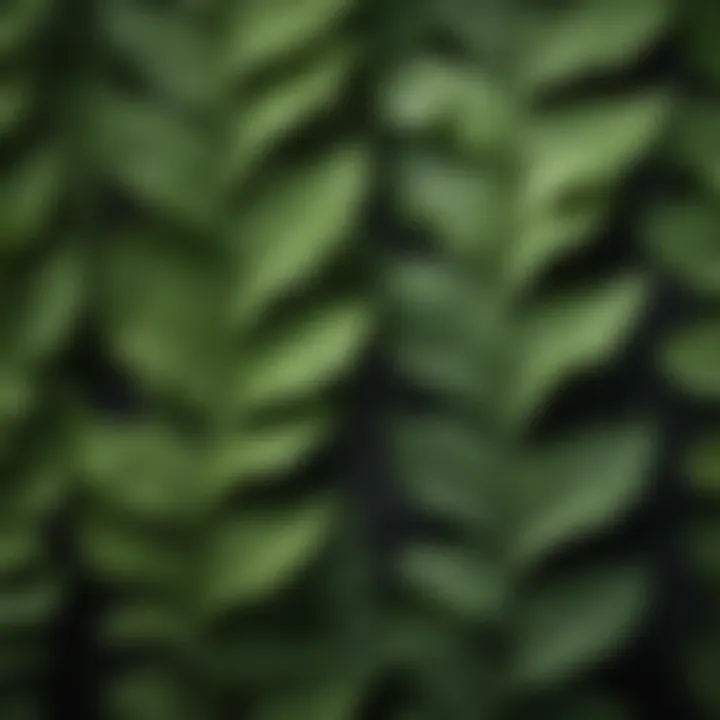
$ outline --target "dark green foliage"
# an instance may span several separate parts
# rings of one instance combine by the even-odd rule
[[[48,639],[63,625],[80,576],[99,594],[98,607],[78,609],[100,656],[97,717],[115,720],[627,720],[644,717],[611,673],[651,619],[659,596],[645,537],[607,542],[648,504],[669,418],[663,405],[611,401],[601,415],[581,398],[591,384],[608,393],[636,337],[647,345],[638,355],[642,378],[662,375],[663,392],[703,407],[683,457],[670,459],[696,502],[680,519],[688,563],[702,583],[707,610],[678,671],[708,719],[719,714],[720,624],[719,432],[720,365],[718,191],[720,14],[712,0],[372,0],[0,0],[0,647],[0,720],[30,720],[68,711],[46,702],[47,668],[76,662]],[[643,326],[665,284],[677,284],[698,309],[688,321],[646,337]],[[373,536],[385,532],[365,496],[385,479],[401,507],[391,544],[376,554]],[[128,417],[105,406],[88,369],[120,377],[133,397]],[[649,83],[638,69],[664,42],[679,73],[673,86]],[[668,192],[636,191],[633,181],[645,170],[670,179]],[[567,421],[561,408],[577,396],[579,409]],[[377,356],[377,375],[359,372]]]

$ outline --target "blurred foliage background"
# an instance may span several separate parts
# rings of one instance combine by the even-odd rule
[[[706,0],[0,0],[0,720],[72,717],[123,720],[617,720],[720,718],[720,514],[720,323],[720,4]]]

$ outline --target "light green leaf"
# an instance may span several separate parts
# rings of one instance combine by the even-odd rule
[[[232,399],[247,412],[259,411],[283,404],[303,401],[322,392],[335,383],[348,371],[360,352],[369,332],[371,315],[365,300],[351,298],[346,300],[338,299],[327,305],[317,307],[305,315],[295,318],[289,327],[280,328],[268,338],[264,339],[239,370],[240,374]]]
[[[512,534],[515,560],[523,564],[535,563],[564,544],[582,538],[622,519],[639,496],[646,480],[654,446],[652,435],[645,426],[621,425],[605,429],[597,428],[590,432],[576,433],[530,457],[523,471],[522,483],[518,488],[517,526]]]
[[[517,629],[514,679],[520,693],[529,688],[539,689],[567,683],[594,664],[605,660],[614,653],[619,651],[646,612],[649,600],[645,574],[633,566],[609,566],[575,574],[563,581],[550,582],[542,589],[525,595]]]
[[[351,72],[356,56],[354,49],[346,44],[339,48],[335,47],[297,69],[287,80],[264,89],[250,102],[244,97],[237,111],[238,118],[232,125],[221,162],[224,181],[231,189],[237,187],[247,180],[263,158],[292,131],[297,130],[329,107],[336,100]],[[343,209],[346,203],[341,202],[338,207]]]
[[[641,95],[629,100],[580,105],[569,110],[548,113],[531,132],[526,162],[527,172],[521,198],[521,209],[531,218],[546,206],[561,206],[579,194],[586,195],[611,186],[638,160],[659,135],[667,115],[667,104],[663,95]]]
[[[492,619],[502,605],[504,590],[503,579],[487,560],[457,548],[446,548],[420,545],[409,549],[402,556],[401,572],[406,581],[427,600],[443,610],[474,621],[486,621]]]
[[[542,402],[546,401],[557,386],[579,374],[590,371],[610,360],[620,351],[638,320],[645,303],[646,287],[641,276],[623,275],[595,288],[577,291],[544,303],[529,318],[521,341],[520,356],[521,360],[512,407],[517,418],[526,419],[537,411]]]
[[[591,242],[595,231],[599,226],[609,207],[609,200],[606,193],[600,192],[577,201],[573,207],[559,208],[540,208],[536,214],[522,217],[523,225],[520,229],[516,241],[509,249],[507,275],[508,282],[519,291],[531,289],[531,283],[539,278],[555,262],[562,259],[567,255],[583,248]]]
[[[313,500],[302,505],[289,508],[260,511],[216,528],[209,542],[205,567],[205,578],[198,588],[205,612],[213,616],[262,602],[281,591],[298,577],[318,556],[329,541],[337,518],[335,502],[327,498]]]
[[[209,474],[211,481],[203,487],[216,501],[228,494],[248,487],[271,482],[302,463],[319,447],[329,434],[332,427],[332,418],[329,412],[320,409],[317,413],[305,414],[266,426],[240,428],[237,434],[222,440],[211,461],[212,465]]]
[[[512,130],[515,120],[514,109],[509,100],[509,95],[503,92],[490,76],[483,75],[476,67],[469,69],[454,63],[440,61],[436,58],[423,58],[400,68],[391,79],[380,88],[379,99],[380,112],[388,125],[404,133],[442,135],[455,146],[470,151],[493,149],[504,141]]]
[[[233,231],[237,243],[242,280],[238,285],[231,313],[237,321],[257,320],[268,305],[287,295],[323,271],[349,240],[365,195],[364,191],[369,169],[366,147],[354,145],[342,145],[318,160],[311,166],[278,179],[245,210]]]
[[[537,90],[575,81],[589,74],[601,71],[613,71],[638,60],[648,51],[648,46],[658,38],[670,19],[673,4],[668,0],[581,0],[560,18],[541,28],[524,65],[523,82]]]
[[[391,127],[404,132],[421,132],[435,129],[445,123],[451,115],[455,105],[456,94],[457,69],[448,63],[440,63],[434,57],[414,61],[410,64],[400,68],[387,80],[381,83],[378,95],[379,112],[384,121]]]
[[[399,169],[399,204],[406,217],[424,231],[429,231],[440,247],[469,258],[487,258],[496,247],[503,199],[500,186],[487,175],[479,173],[477,169],[431,156],[406,155],[401,162]]]
[[[674,333],[661,354],[661,365],[666,375],[674,385],[685,392],[699,397],[720,398],[720,322],[708,318]]]
[[[226,49],[222,58],[222,75],[229,82],[239,82],[268,65],[287,60],[289,56],[306,47],[329,33],[339,23],[354,4],[353,0],[247,0],[235,5],[236,13],[228,22],[228,34],[224,40]]]

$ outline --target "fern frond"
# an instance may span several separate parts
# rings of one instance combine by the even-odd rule
[[[145,410],[137,425],[127,428],[96,422],[77,433],[89,509],[83,525],[86,560],[117,596],[107,618],[107,640],[131,660],[111,684],[112,718],[215,718],[238,706],[252,718],[336,717],[356,704],[364,669],[342,644],[332,603],[338,588],[325,588],[314,576],[316,566],[340,553],[346,516],[342,490],[323,478],[303,486],[288,479],[315,465],[340,420],[334,393],[356,364],[371,327],[371,307],[357,282],[340,291],[334,281],[349,265],[370,169],[360,121],[343,113],[343,103],[362,62],[354,31],[355,3],[342,0],[305,0],[294,4],[249,0],[233,3],[155,5],[134,0],[110,4],[102,20],[107,67],[94,141],[105,187],[125,206],[124,216],[103,246],[101,294],[98,299],[106,346],[139,388]],[[317,598],[308,611],[302,606],[308,593]]]
[[[556,11],[507,3],[430,3],[417,43],[398,52],[396,72],[388,77],[380,97],[381,117],[400,145],[395,178],[397,213],[427,244],[422,258],[387,257],[387,303],[395,368],[428,397],[430,407],[416,418],[400,417],[392,432],[405,494],[425,518],[437,524],[438,534],[413,541],[400,553],[398,573],[406,610],[422,615],[465,654],[473,677],[487,677],[487,686],[464,685],[438,706],[429,701],[422,717],[464,718],[552,715],[552,700],[581,685],[587,672],[618,650],[641,621],[648,600],[645,570],[632,559],[549,574],[548,565],[569,547],[617,526],[641,496],[653,449],[653,431],[644,420],[620,420],[539,440],[537,432],[555,399],[574,383],[615,364],[645,311],[648,288],[640,270],[618,268],[581,286],[552,282],[552,270],[598,241],[624,183],[658,140],[669,104],[661,92],[638,89],[634,95],[570,99],[575,82],[625,68],[659,41],[672,7],[662,0],[626,3],[583,0]],[[423,665],[437,646],[432,642],[403,660],[416,670],[421,696],[427,691]],[[607,718],[613,705],[587,697],[587,707]],[[431,50],[433,39],[453,51]]]

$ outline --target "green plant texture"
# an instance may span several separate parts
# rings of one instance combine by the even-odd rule
[[[720,203],[720,6],[713,0],[0,0],[0,720],[408,720],[632,720],[720,716],[720,517],[717,492],[720,479]],[[665,549],[678,545],[693,588],[676,584]],[[685,624],[672,625],[673,603],[689,607]]]
[[[659,367],[672,390],[708,407],[692,425],[689,439],[678,462],[691,496],[690,511],[684,521],[685,543],[689,563],[702,584],[703,608],[688,644],[687,681],[695,695],[703,717],[715,717],[720,711],[720,697],[717,680],[720,663],[720,626],[717,612],[719,571],[720,525],[717,503],[717,490],[720,477],[720,439],[716,411],[720,387],[720,373],[717,353],[720,346],[720,324],[717,313],[718,289],[718,232],[720,228],[718,205],[720,187],[717,176],[718,144],[715,127],[720,116],[720,107],[716,95],[720,82],[720,60],[718,11],[714,4],[700,0],[689,4],[679,21],[683,45],[684,69],[689,81],[679,94],[674,130],[669,137],[666,162],[678,178],[676,191],[669,202],[654,213],[647,232],[648,248],[658,267],[686,291],[693,301],[692,317],[673,326],[658,351]]]
[[[616,710],[606,698],[572,700],[584,671],[616,650],[640,622],[648,606],[647,570],[633,556],[555,569],[551,560],[569,546],[613,526],[641,497],[653,453],[653,422],[641,417],[613,418],[600,424],[589,421],[555,433],[537,433],[554,398],[579,378],[602,372],[622,351],[647,306],[648,285],[641,269],[621,266],[585,284],[552,280],[552,268],[590,243],[597,242],[624,182],[656,142],[667,112],[667,99],[654,88],[637,87],[616,97],[601,93],[574,99],[571,88],[589,74],[609,73],[638,56],[661,35],[669,16],[667,2],[582,3],[566,11],[520,10],[511,4],[430,3],[427,22],[398,54],[397,72],[388,80],[382,99],[384,118],[403,139],[396,166],[398,209],[409,222],[427,231],[423,256],[399,257],[387,263],[387,294],[393,313],[393,359],[402,374],[432,397],[428,411],[399,419],[393,432],[398,467],[409,499],[438,520],[437,537],[411,540],[398,557],[405,616],[415,623],[406,635],[429,640],[423,648],[413,641],[407,661],[422,677],[416,713],[422,718],[525,717],[547,707],[548,717],[615,717]]]

